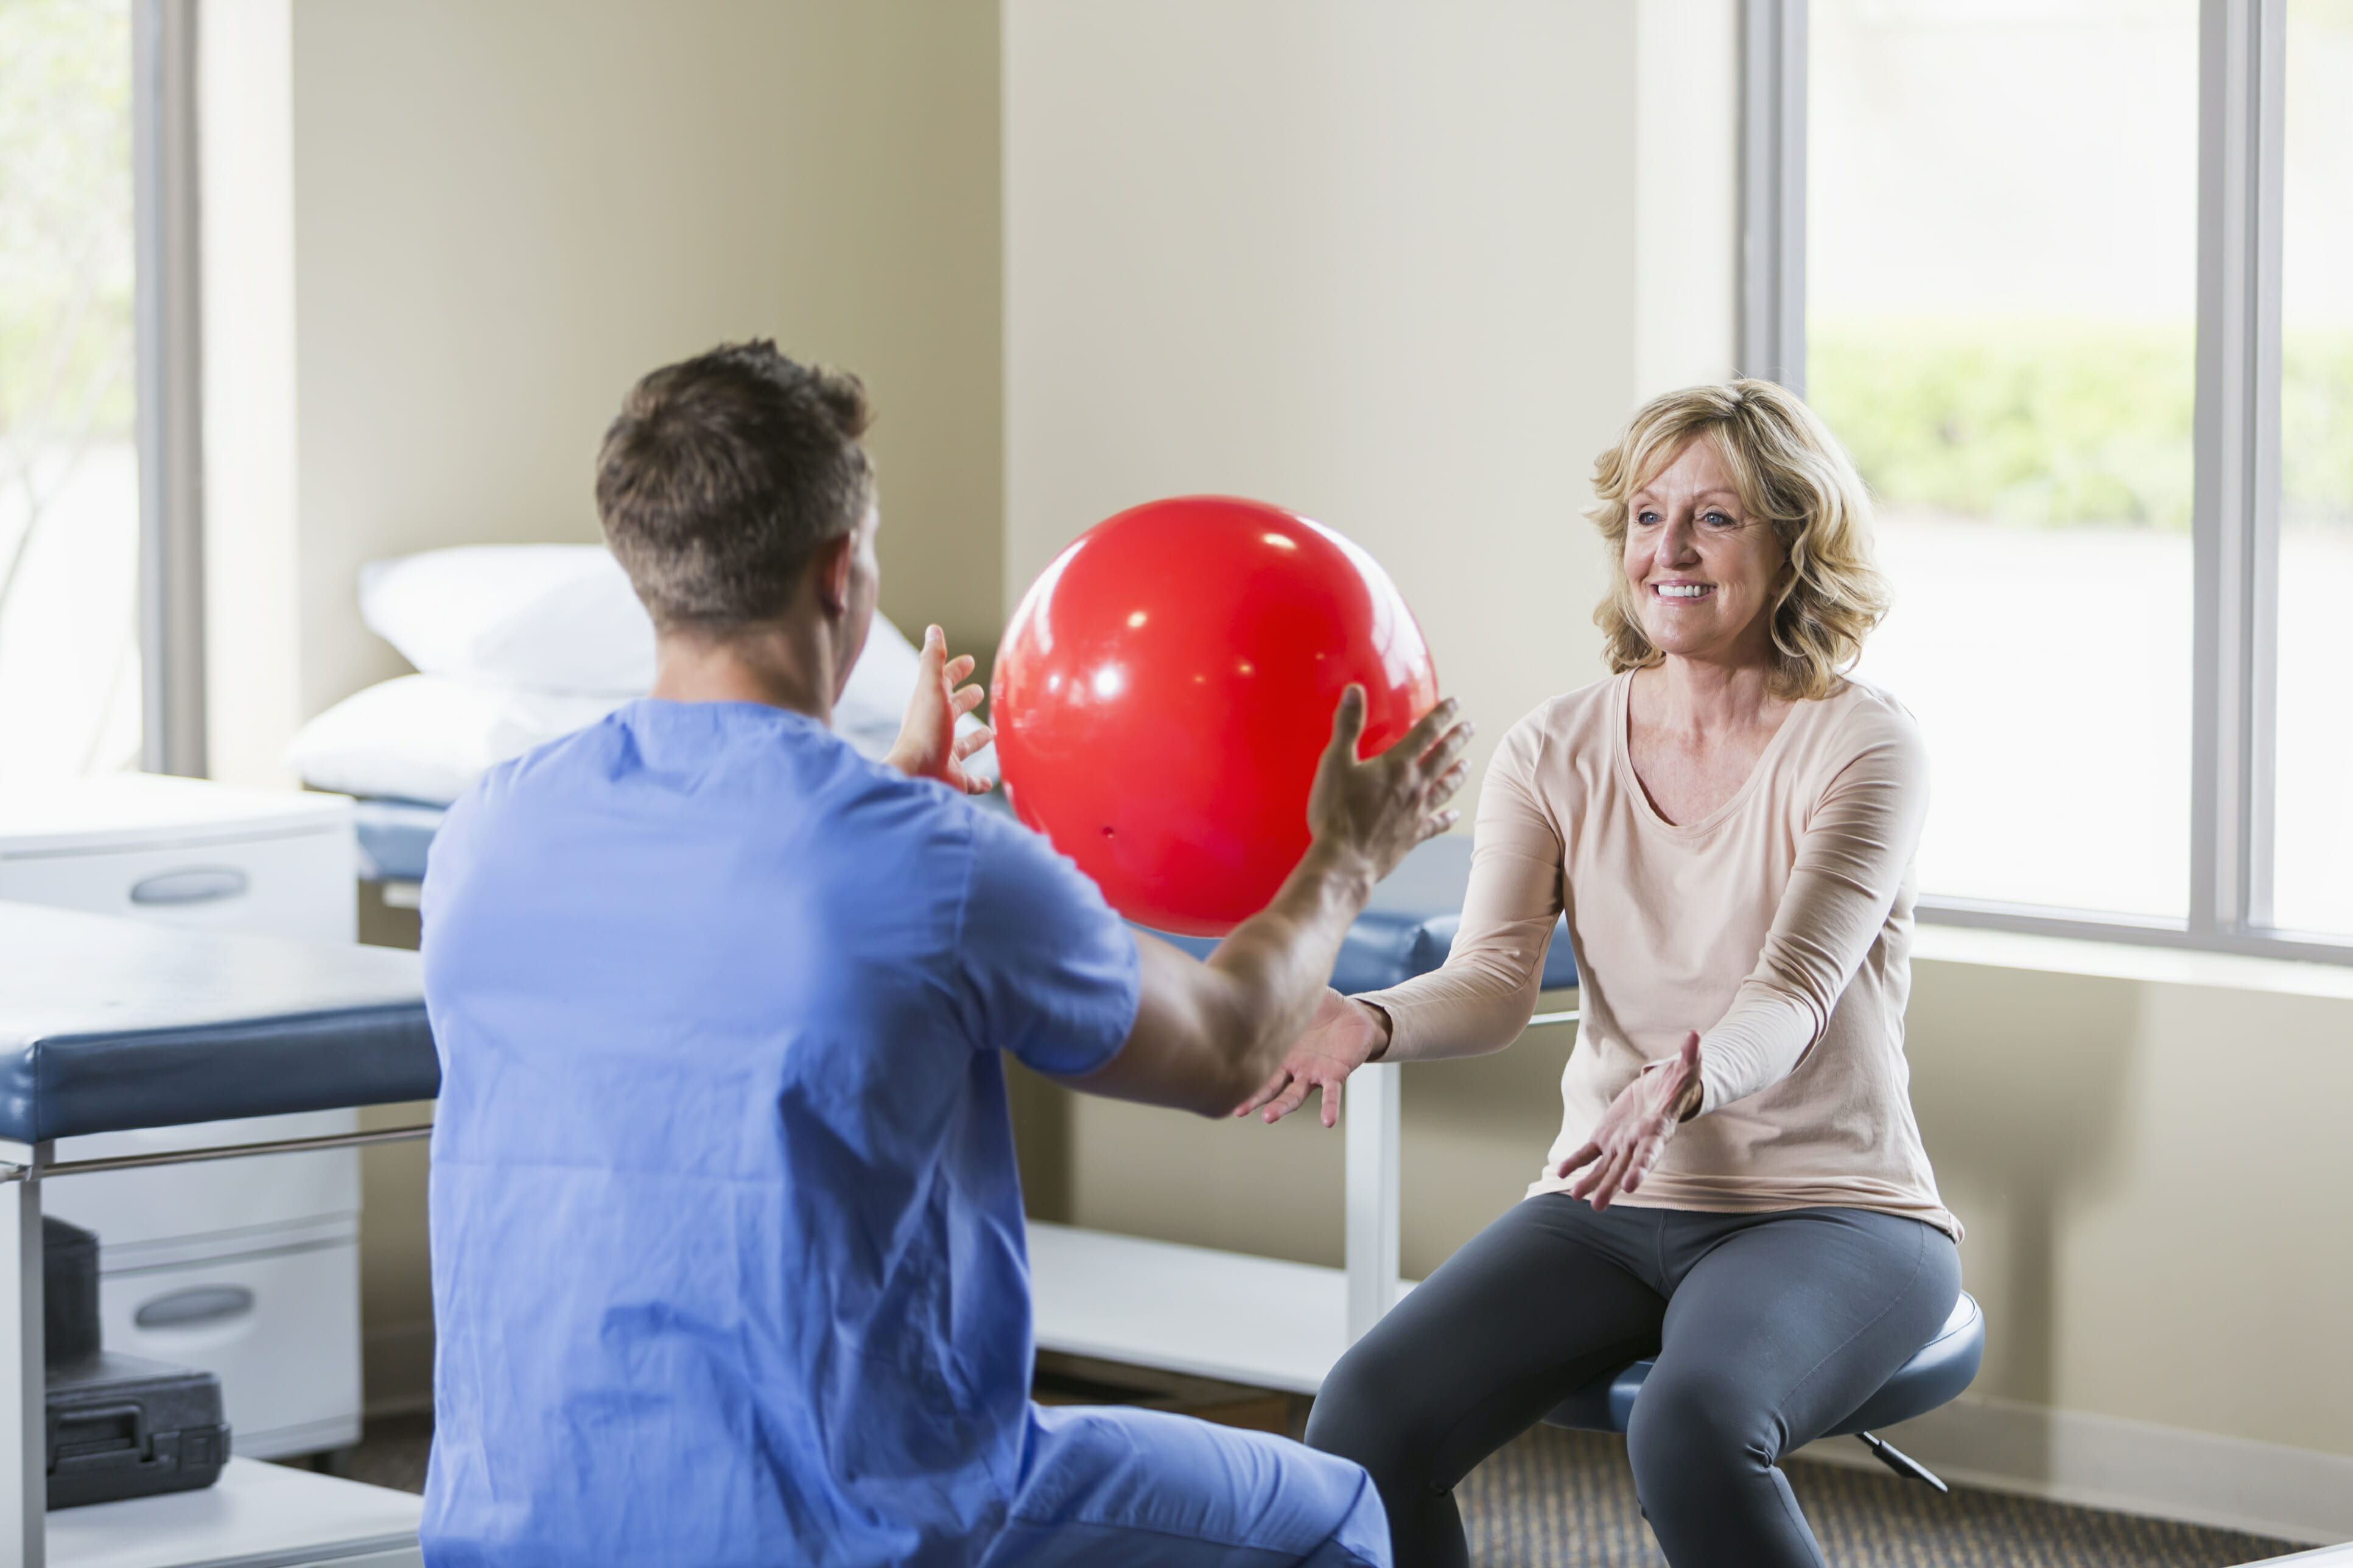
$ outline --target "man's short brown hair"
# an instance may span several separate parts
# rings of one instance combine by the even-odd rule
[[[872,497],[872,471],[860,439],[871,422],[864,389],[852,374],[798,364],[762,340],[723,347],[649,374],[633,387],[604,439],[597,465],[596,500],[608,543],[659,628],[722,636],[781,616],[801,571],[819,546],[857,528]]]

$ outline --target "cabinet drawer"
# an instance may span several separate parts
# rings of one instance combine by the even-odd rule
[[[361,1404],[357,1244],[348,1239],[227,1258],[205,1263],[101,1274],[100,1308],[105,1349],[210,1371],[220,1379],[235,1455],[260,1458],[356,1441]]]
[[[356,934],[356,848],[352,830],[347,826],[302,833],[164,847],[0,856],[0,898],[179,925],[248,931],[318,941],[351,942]]]
[[[214,1161],[164,1167],[58,1177],[42,1183],[45,1211],[97,1233],[108,1251],[129,1245],[225,1234],[357,1211],[361,1204],[358,1151],[346,1149]],[[91,1135],[58,1141],[55,1158],[62,1162],[344,1133],[357,1129],[358,1113],[351,1109]]]

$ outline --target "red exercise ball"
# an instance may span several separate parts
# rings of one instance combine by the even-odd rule
[[[1112,905],[1138,924],[1188,935],[1219,936],[1266,906],[1309,845],[1306,800],[1341,692],[1354,681],[1369,700],[1361,755],[1386,750],[1438,700],[1437,679],[1423,635],[1400,594],[1372,556],[1332,530],[1268,504],[1206,495],[1153,501],[1118,514],[1084,533],[1047,567],[1020,602],[997,656],[990,719],[1012,807],[1095,880]]]

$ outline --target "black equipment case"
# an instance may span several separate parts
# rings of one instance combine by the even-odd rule
[[[47,1386],[47,1507],[57,1509],[211,1486],[230,1457],[218,1381],[211,1373],[135,1357],[106,1353],[101,1350],[98,1306],[98,1244],[95,1235],[55,1218],[44,1216],[44,1245]]]

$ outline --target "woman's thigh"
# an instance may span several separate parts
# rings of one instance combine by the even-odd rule
[[[1916,1220],[1851,1209],[1820,1208],[1776,1215],[1703,1243],[1675,1282],[1664,1320],[1658,1362],[1636,1406],[1637,1448],[1645,1415],[1664,1415],[1677,1404],[1762,1454],[1766,1464],[1821,1435],[1857,1408],[1932,1337],[1948,1315],[1961,1286],[1957,1253],[1949,1237]],[[1668,1250],[1670,1267],[1681,1265],[1671,1229]],[[1691,1215],[1683,1223],[1723,1217]]]
[[[1478,1463],[1592,1377],[1655,1350],[1668,1303],[1634,1271],[1636,1258],[1654,1247],[1657,1212],[1615,1209],[1601,1215],[1563,1194],[1525,1200],[1481,1233],[1404,1299],[1336,1364],[1318,1396],[1306,1435],[1310,1445],[1357,1459],[1387,1488],[1406,1478],[1423,1487],[1450,1488]]]

